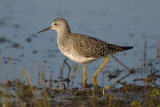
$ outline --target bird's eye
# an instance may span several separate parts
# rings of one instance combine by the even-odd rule
[[[57,23],[54,24],[57,25]]]

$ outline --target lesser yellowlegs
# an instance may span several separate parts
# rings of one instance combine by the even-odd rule
[[[94,75],[93,77],[93,81],[94,85],[97,85],[97,83],[96,79],[97,75],[101,69],[106,64],[109,59],[107,56],[108,55],[114,54],[118,52],[120,52],[134,48],[131,46],[121,46],[110,44],[96,38],[81,34],[73,33],[70,30],[70,28],[66,20],[62,18],[57,18],[52,22],[51,26],[45,29],[38,32],[39,33],[48,30],[53,29],[57,31],[57,43],[60,50],[63,54],[72,60],[78,63],[83,64],[84,74],[83,86],[85,86],[87,72],[86,71],[85,64],[93,61],[98,59],[102,57],[105,57],[106,59]]]

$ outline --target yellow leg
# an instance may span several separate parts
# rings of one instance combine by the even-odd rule
[[[84,64],[83,63],[84,75],[83,84],[83,88],[85,88],[86,80],[87,74],[86,69]]]
[[[110,58],[106,56],[105,58],[106,58],[102,65],[100,67],[94,75],[93,78],[93,83],[96,87],[97,85],[97,78],[96,80],[97,75],[99,72],[104,66],[108,61],[109,59]]]

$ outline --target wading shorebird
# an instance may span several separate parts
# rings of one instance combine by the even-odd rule
[[[114,53],[120,52],[134,48],[131,46],[120,46],[112,44],[110,44],[96,38],[81,34],[73,33],[72,33],[68,24],[66,20],[62,18],[57,18],[52,22],[51,26],[45,29],[38,32],[38,33],[52,29],[56,30],[57,32],[57,43],[61,53],[68,57],[70,59],[78,63],[83,64],[84,73],[83,86],[84,88],[85,86],[87,73],[86,71],[85,64],[93,61],[103,57],[105,58],[105,60],[94,75],[93,78],[93,82],[96,87],[97,85],[97,81],[96,79],[97,75],[99,72],[107,62],[109,59],[110,58],[106,55],[116,54]]]

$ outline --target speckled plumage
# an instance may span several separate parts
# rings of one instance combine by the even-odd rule
[[[56,18],[58,19],[55,19],[50,27],[44,30],[41,31],[44,31],[49,29],[53,29],[57,31],[57,43],[59,48],[61,52],[72,60],[79,63],[83,64],[88,63],[95,60],[108,55],[118,53],[116,52],[121,52],[130,49],[134,48],[132,47],[124,46],[120,46],[107,43],[100,40],[96,38],[81,34],[73,33],[71,32],[67,22],[65,19],[61,18]]]

